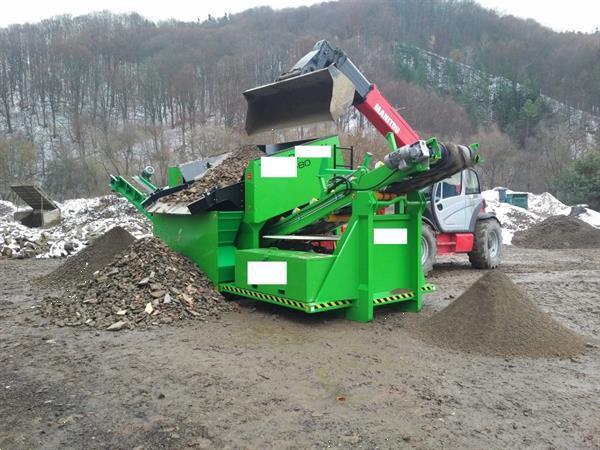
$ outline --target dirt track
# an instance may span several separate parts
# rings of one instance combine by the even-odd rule
[[[430,279],[438,285],[439,292],[427,297],[422,314],[403,314],[391,308],[377,310],[373,324],[357,324],[332,316],[309,316],[244,300],[240,312],[226,313],[222,321],[117,333],[51,326],[32,309],[38,294],[28,281],[56,267],[61,261],[0,259],[0,448],[240,448],[338,447],[343,448],[600,448],[600,351],[597,347],[576,360],[512,359],[485,357],[441,349],[419,341],[410,330],[420,319],[447,305],[479,276],[462,258],[439,266]],[[600,333],[600,254],[595,250],[532,250],[507,248],[504,270],[531,295],[539,306],[569,328],[598,340]]]

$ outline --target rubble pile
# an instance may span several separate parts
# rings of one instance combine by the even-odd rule
[[[163,201],[174,203],[190,203],[200,198],[209,191],[216,188],[220,188],[234,184],[240,181],[250,161],[265,155],[255,147],[257,146],[246,145],[233,152],[232,154],[215,167],[210,169],[198,180],[193,183],[190,188],[172,194],[163,198]]]
[[[236,305],[227,301],[213,287],[210,281],[190,260],[174,252],[156,238],[145,238],[137,241],[116,257],[102,269],[93,274],[93,278],[68,288],[63,295],[53,294],[47,295],[40,306],[41,314],[60,326],[86,326],[113,331],[124,329],[144,328],[182,321],[188,319],[207,320],[218,319],[222,312],[236,309]]]
[[[600,248],[600,230],[577,218],[568,216],[559,215],[552,216],[538,223],[527,229],[518,232],[514,235],[513,244],[521,247],[543,249],[565,249],[588,248]]]
[[[69,256],[75,254],[87,246],[95,238],[100,236],[113,227],[120,226],[137,238],[150,235],[151,229],[151,223],[142,215],[126,200],[113,195],[88,199],[80,199],[68,200],[59,204],[62,216],[61,223],[53,227],[45,229],[39,228],[29,228],[13,220],[14,209],[9,206],[1,209],[7,213],[0,214],[0,257],[19,258],[29,258],[33,257],[44,258]]]
[[[530,300],[525,292],[511,281],[509,277],[500,271],[494,270],[485,274],[459,297],[443,310],[424,320],[420,329],[428,339],[443,347],[448,347],[471,353],[505,357],[554,357],[569,358],[581,353],[586,349],[586,342],[582,337],[562,326],[549,315],[541,310]]]

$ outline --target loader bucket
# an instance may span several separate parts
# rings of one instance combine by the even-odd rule
[[[249,135],[264,131],[292,127],[324,121],[336,120],[354,100],[355,89],[351,81],[334,66],[323,69],[245,91],[243,94],[248,104],[245,129]]]

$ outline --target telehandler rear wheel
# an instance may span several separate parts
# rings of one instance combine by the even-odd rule
[[[435,262],[437,254],[437,241],[433,230],[430,225],[423,223],[422,226],[421,255],[422,264],[423,270],[424,275],[428,275],[431,271]]]
[[[468,255],[472,266],[478,269],[492,269],[498,267],[501,261],[502,255],[502,230],[499,222],[494,219],[484,219],[477,222],[475,228],[473,250]]]

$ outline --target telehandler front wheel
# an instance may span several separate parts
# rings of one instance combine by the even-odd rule
[[[484,219],[477,222],[475,228],[473,250],[468,255],[472,266],[478,269],[492,269],[498,267],[501,261],[502,255],[502,230],[499,222],[494,219]]]

